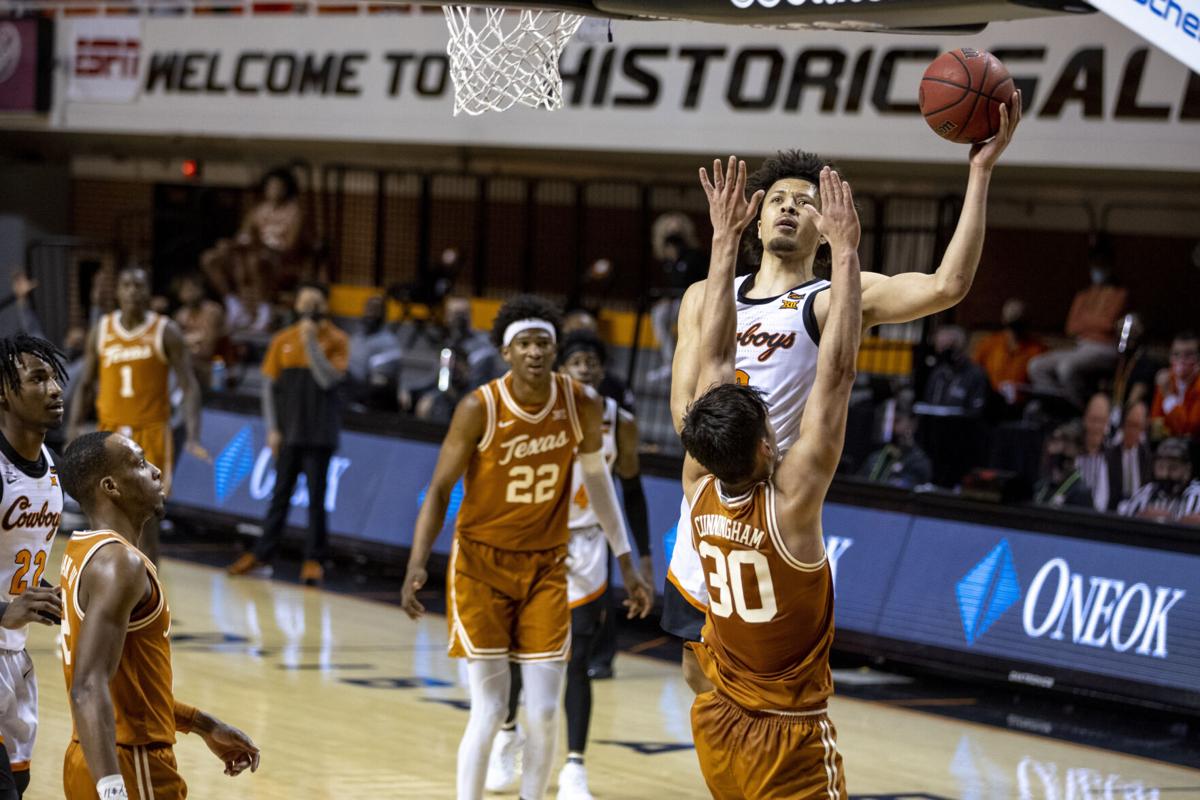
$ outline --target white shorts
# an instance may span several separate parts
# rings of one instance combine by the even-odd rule
[[[577,530],[573,530],[568,545],[567,567],[568,601],[572,609],[597,599],[603,594],[607,587],[608,565],[608,542],[599,525]]]
[[[681,502],[680,517],[677,527],[675,540],[669,563],[668,580],[678,589],[697,604],[706,608],[709,604],[708,589],[702,563],[695,546],[691,531],[691,518],[690,509],[686,497]]]
[[[26,651],[0,650],[0,734],[14,771],[28,770],[37,730],[38,697],[36,677],[32,660]]]

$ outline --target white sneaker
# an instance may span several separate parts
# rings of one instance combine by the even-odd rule
[[[558,777],[558,787],[557,800],[594,800],[593,796],[588,789],[586,768],[584,764],[570,761],[565,764]]]
[[[514,729],[510,731],[501,730],[494,739],[489,759],[484,788],[492,792],[509,792],[516,789],[519,782],[521,754],[524,742],[518,731]]]

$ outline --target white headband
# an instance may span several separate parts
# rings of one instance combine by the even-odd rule
[[[535,318],[529,318],[515,321],[506,327],[503,338],[503,346],[508,347],[515,337],[521,333],[530,330],[541,330],[548,334],[552,341],[556,343],[556,335],[554,326],[547,321]]]

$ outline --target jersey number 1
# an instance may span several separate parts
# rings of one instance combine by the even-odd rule
[[[728,618],[736,611],[737,615],[747,623],[767,623],[776,616],[777,610],[769,564],[764,554],[755,550],[733,550],[727,554],[710,543],[701,541],[698,550],[701,559],[712,558],[716,570],[707,574],[710,591],[710,611],[718,617]],[[745,597],[743,567],[752,567],[757,585],[760,604],[759,608],[749,608]]]
[[[119,367],[120,381],[120,388],[119,395],[123,398],[130,398],[134,397],[133,379],[133,370],[131,365],[123,365]]]

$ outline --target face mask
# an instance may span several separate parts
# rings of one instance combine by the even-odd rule
[[[303,312],[298,316],[302,319],[307,319],[315,322],[319,322],[325,319],[327,315],[324,312],[317,310]]]
[[[1028,328],[1027,323],[1022,320],[1017,320],[1008,324],[1008,329],[1018,338],[1024,335]]]
[[[1066,454],[1059,453],[1049,457],[1049,467],[1052,472],[1062,475],[1069,474],[1073,469],[1074,458]]]
[[[379,331],[383,326],[383,317],[369,317],[364,319],[364,329],[369,335]]]
[[[1108,274],[1105,270],[1098,268],[1092,268],[1090,272],[1091,280],[1094,285],[1100,285],[1104,283]]]

